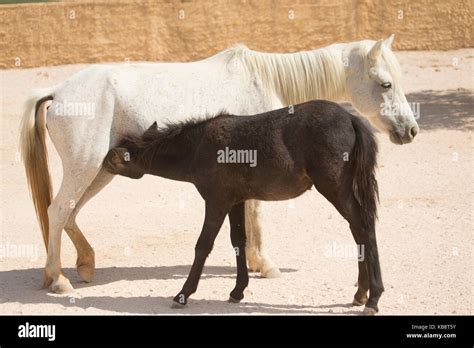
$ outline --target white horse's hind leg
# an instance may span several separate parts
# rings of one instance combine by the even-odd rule
[[[57,195],[52,202],[48,209],[48,215],[50,223],[49,233],[47,263],[45,269],[45,287],[52,283],[51,288],[53,292],[60,293],[65,293],[73,290],[69,280],[62,274],[61,267],[60,253],[61,247],[61,237],[62,231],[66,224],[76,205],[98,172],[100,166],[99,162],[94,165],[86,165],[80,173],[76,172],[73,174],[66,165],[64,168],[64,174],[62,183]]]
[[[85,237],[75,221],[75,217],[71,216],[68,221],[64,229],[72,241],[76,249],[78,257],[77,256],[76,267],[81,278],[86,282],[91,282],[94,275],[95,269],[95,254],[93,249]]]
[[[77,251],[78,255],[76,265],[78,273],[83,280],[87,282],[91,282],[95,272],[95,252],[86,239],[76,222],[76,217],[84,205],[106,186],[113,179],[114,175],[109,173],[105,169],[101,169],[100,171],[86,190],[71,214],[65,226],[65,230],[71,239]]]
[[[260,271],[263,278],[275,278],[280,276],[280,272],[277,266],[267,257],[263,247],[261,229],[258,220],[258,212],[259,202],[254,200],[249,200],[245,202],[245,214],[246,236],[247,243],[246,244],[246,254],[249,268],[254,271]]]

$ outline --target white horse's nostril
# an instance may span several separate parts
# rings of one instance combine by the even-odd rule
[[[417,134],[418,132],[418,127],[412,127],[410,130],[410,134],[413,139]]]

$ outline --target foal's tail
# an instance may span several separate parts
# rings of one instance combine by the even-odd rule
[[[352,156],[353,158],[354,177],[352,186],[354,195],[361,207],[361,212],[362,222],[365,227],[372,227],[377,217],[378,187],[377,181],[375,176],[376,160],[378,148],[373,132],[364,124],[360,118],[352,115],[352,124],[355,131],[356,138]]]
[[[41,228],[44,242],[47,250],[49,230],[49,222],[47,210],[52,200],[52,187],[51,178],[49,172],[47,150],[45,141],[46,127],[46,111],[41,107],[44,102],[54,99],[52,94],[54,90],[52,88],[37,90],[26,102],[24,114],[21,122],[20,139],[20,151],[24,163],[28,184],[35,208],[37,217]]]

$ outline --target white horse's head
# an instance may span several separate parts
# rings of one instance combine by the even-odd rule
[[[410,143],[418,133],[419,128],[411,108],[404,94],[401,84],[401,74],[400,67],[396,58],[390,47],[394,37],[392,34],[386,40],[372,41],[363,41],[362,45],[354,46],[348,56],[349,60],[346,71],[346,91],[353,105],[361,114],[365,115],[374,126],[388,133],[392,142],[396,144]]]

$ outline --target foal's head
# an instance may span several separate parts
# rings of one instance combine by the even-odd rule
[[[155,121],[142,136],[136,137],[126,137],[118,146],[111,149],[104,160],[103,165],[110,173],[124,176],[135,179],[140,179],[147,171],[151,164],[153,147],[153,141],[159,138],[160,133],[157,126]]]
[[[132,156],[128,148],[121,147],[117,147],[110,150],[107,155],[105,159],[103,164],[107,171],[111,173],[124,176],[135,179],[140,179],[145,173],[142,167],[139,166],[136,162],[132,160]]]
[[[375,42],[371,41],[364,41],[351,52],[349,59],[347,78],[347,85],[352,103],[356,109],[368,118],[378,128],[388,133],[392,142],[398,144],[403,144],[411,142],[417,134],[419,129],[412,110],[406,98],[401,85],[401,74],[400,67],[396,58],[390,47],[394,36],[392,35],[386,39]]]

